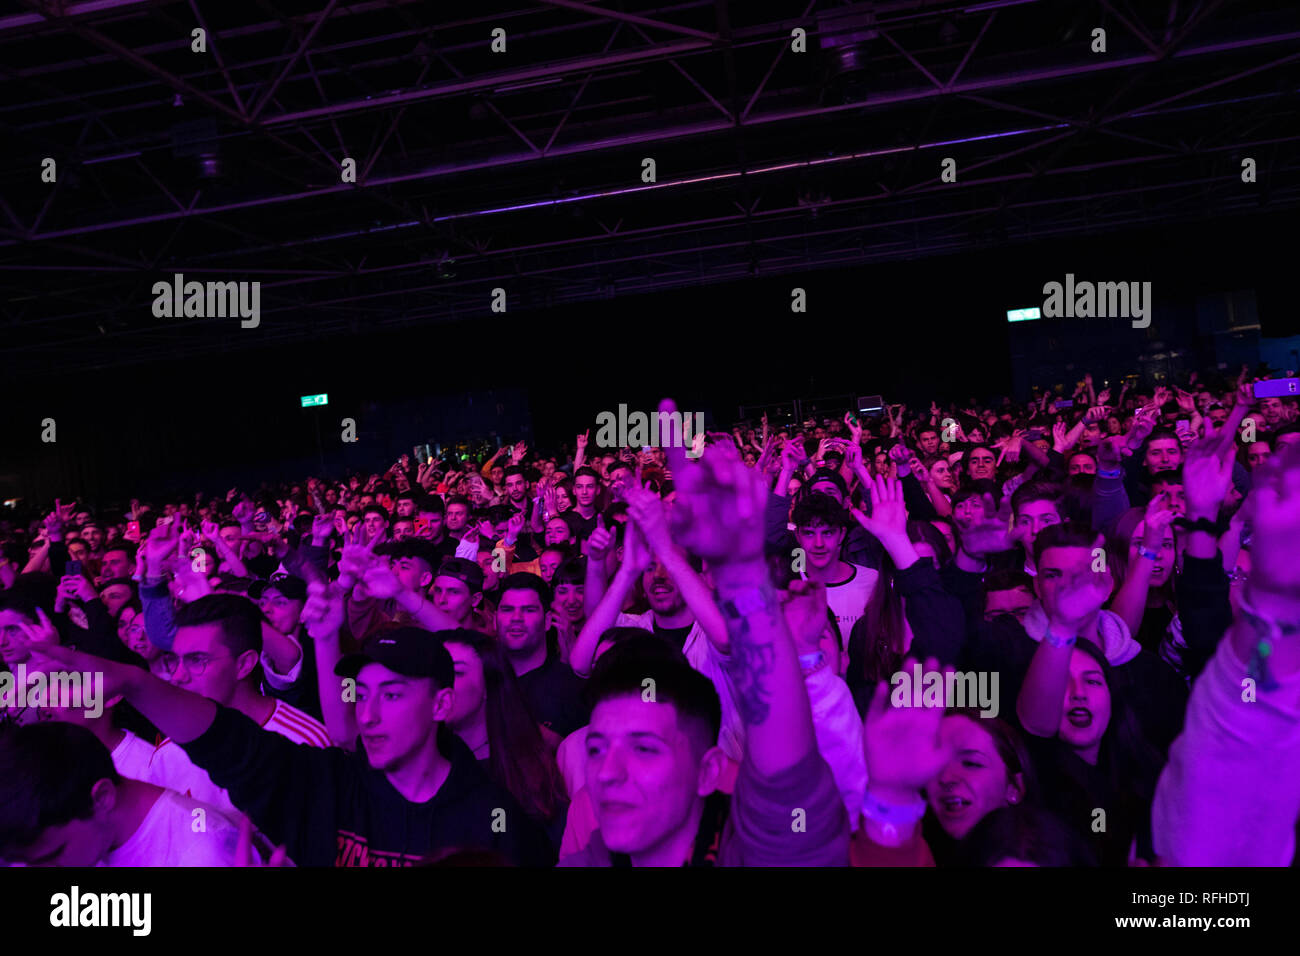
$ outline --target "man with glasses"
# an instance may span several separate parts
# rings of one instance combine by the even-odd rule
[[[252,601],[237,595],[217,594],[204,597],[180,608],[175,615],[176,634],[171,649],[162,656],[162,668],[169,683],[209,698],[224,706],[240,711],[265,729],[279,733],[294,742],[323,747],[329,746],[329,736],[323,724],[281,700],[265,696],[258,689],[259,666],[263,645],[262,615]]]

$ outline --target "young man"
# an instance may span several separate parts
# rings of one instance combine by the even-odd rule
[[[594,709],[587,737],[586,785],[591,792],[598,829],[584,851],[563,860],[562,865],[608,866],[755,865],[846,865],[850,824],[831,772],[818,750],[800,663],[765,564],[763,512],[767,491],[755,470],[745,468],[735,450],[716,445],[697,463],[688,464],[682,449],[669,450],[677,492],[671,519],[676,545],[708,563],[724,607],[731,652],[729,669],[735,681],[746,739],[744,759],[731,800],[713,793],[725,767],[716,746],[721,710],[710,683],[655,637],[632,638],[608,652],[593,680]],[[647,697],[647,677],[655,692]]]
[[[1060,487],[1049,482],[1031,481],[1020,486],[1011,496],[1012,518],[1012,539],[1023,547],[1025,554],[1023,572],[1031,577],[1036,573],[1033,564],[1034,541],[1039,533],[1048,527],[1062,523],[1060,500],[1063,492]]]
[[[854,624],[864,613],[880,576],[876,570],[841,560],[841,546],[847,531],[847,518],[843,508],[826,495],[813,494],[806,497],[796,505],[793,517],[797,547],[802,548],[806,564],[804,570],[809,580],[826,585],[827,601],[836,618],[844,643],[843,650],[847,653],[847,640]]]
[[[233,822],[216,809],[153,784],[120,776],[105,745],[89,729],[55,720],[0,731],[0,859],[28,865],[157,867],[234,865],[238,830]]]
[[[549,652],[546,636],[546,620],[551,598],[550,588],[535,574],[520,572],[508,576],[501,581],[501,597],[496,614],[497,636],[511,664],[531,712],[538,723],[563,738],[587,722],[588,712],[583,700],[583,681],[554,653]]]
[[[258,670],[263,654],[263,618],[257,606],[243,596],[221,594],[204,597],[179,609],[175,615],[176,634],[172,645],[163,655],[162,666],[170,683],[240,712],[264,729],[277,733],[294,742],[319,747],[329,746],[328,732],[320,722],[282,700],[265,696],[258,689]],[[165,740],[160,749],[170,744]]]
[[[575,470],[573,484],[575,505],[573,509],[578,531],[580,537],[587,538],[595,529],[598,509],[597,502],[600,491],[600,475],[591,467],[583,467]]]
[[[295,746],[277,734],[266,732],[239,712],[150,677],[147,673],[57,647],[44,648],[46,665],[104,671],[105,694],[120,694],[183,747],[197,765],[207,771],[262,833],[301,866],[408,866],[454,849],[477,849],[497,854],[504,862],[543,866],[555,861],[548,839],[511,796],[486,778],[468,748],[443,724],[453,705],[454,664],[444,646],[430,633],[411,626],[384,631],[366,644],[362,653],[343,658],[337,641],[344,615],[341,590],[316,584],[304,615],[317,646],[323,706],[340,742],[359,743],[364,755],[335,747],[324,749]],[[355,704],[344,702],[345,692],[355,695]]]
[[[455,622],[455,627],[485,631],[484,622],[478,618],[483,601],[484,573],[474,561],[455,557],[444,559],[438,569],[432,585],[432,599],[435,606]]]

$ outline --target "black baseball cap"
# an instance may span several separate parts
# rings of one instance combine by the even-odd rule
[[[481,567],[476,562],[463,558],[449,557],[444,559],[438,568],[435,576],[448,576],[461,580],[467,587],[471,594],[482,592],[485,584],[485,575]]]
[[[354,679],[367,663],[377,663],[401,675],[416,678],[431,678],[440,689],[453,686],[454,680],[454,664],[450,655],[437,635],[432,632],[413,626],[403,626],[372,635],[365,643],[360,652],[343,657],[335,667],[335,675]]]
[[[267,590],[275,590],[284,597],[292,601],[305,602],[307,597],[307,587],[304,579],[285,573],[281,572],[272,575],[268,582],[256,581],[250,585],[247,592],[254,600],[259,600]]]

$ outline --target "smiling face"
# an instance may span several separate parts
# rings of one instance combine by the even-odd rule
[[[938,459],[930,466],[929,473],[933,483],[943,490],[955,490],[955,484],[949,463],[943,459]]]
[[[659,561],[653,561],[642,575],[642,584],[651,610],[659,614],[666,615],[675,614],[684,607],[685,603],[680,591],[672,580],[664,566]]]
[[[448,719],[453,707],[454,693],[452,688],[437,690],[432,679],[406,677],[372,661],[366,664],[357,675],[355,717],[363,748],[372,767],[388,773],[399,771],[435,744],[437,723]]]
[[[968,474],[971,480],[992,479],[996,471],[996,457],[990,449],[978,448],[972,450],[968,455],[966,465]]]
[[[647,857],[683,838],[692,825],[695,804],[714,789],[712,761],[704,759],[681,726],[673,704],[642,701],[640,696],[619,696],[601,701],[593,710],[586,740],[586,781],[604,844],[612,851]]]
[[[585,616],[584,598],[585,594],[585,586],[580,584],[561,583],[555,587],[553,606],[560,616],[571,624],[576,624],[582,621]]]
[[[1101,667],[1093,657],[1081,650],[1075,650],[1071,658],[1069,677],[1058,734],[1059,738],[1090,763],[1096,763],[1102,738],[1108,726],[1111,715],[1111,696]]]
[[[949,715],[944,718],[940,734],[954,744],[955,756],[925,789],[929,805],[943,829],[955,839],[962,839],[987,813],[1023,799],[1024,792],[1020,779],[1010,776],[1008,768],[998,751],[991,733],[980,725],[980,721],[961,715]]]

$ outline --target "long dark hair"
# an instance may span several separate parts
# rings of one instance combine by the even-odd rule
[[[1112,667],[1101,650],[1089,640],[1080,640],[1075,647],[1091,657],[1102,671],[1111,699],[1110,719],[1102,737],[1098,760],[1099,767],[1104,770],[1113,791],[1129,802],[1140,814],[1146,814],[1154,797],[1155,787],[1163,760],[1144,734],[1129,701],[1134,690],[1127,675]]]
[[[470,647],[482,662],[485,690],[485,715],[490,751],[488,767],[491,778],[510,792],[530,815],[548,821],[555,818],[567,801],[563,783],[554,755],[544,741],[538,726],[529,712],[512,669],[499,644],[488,636],[476,631],[458,630],[445,641]]]

